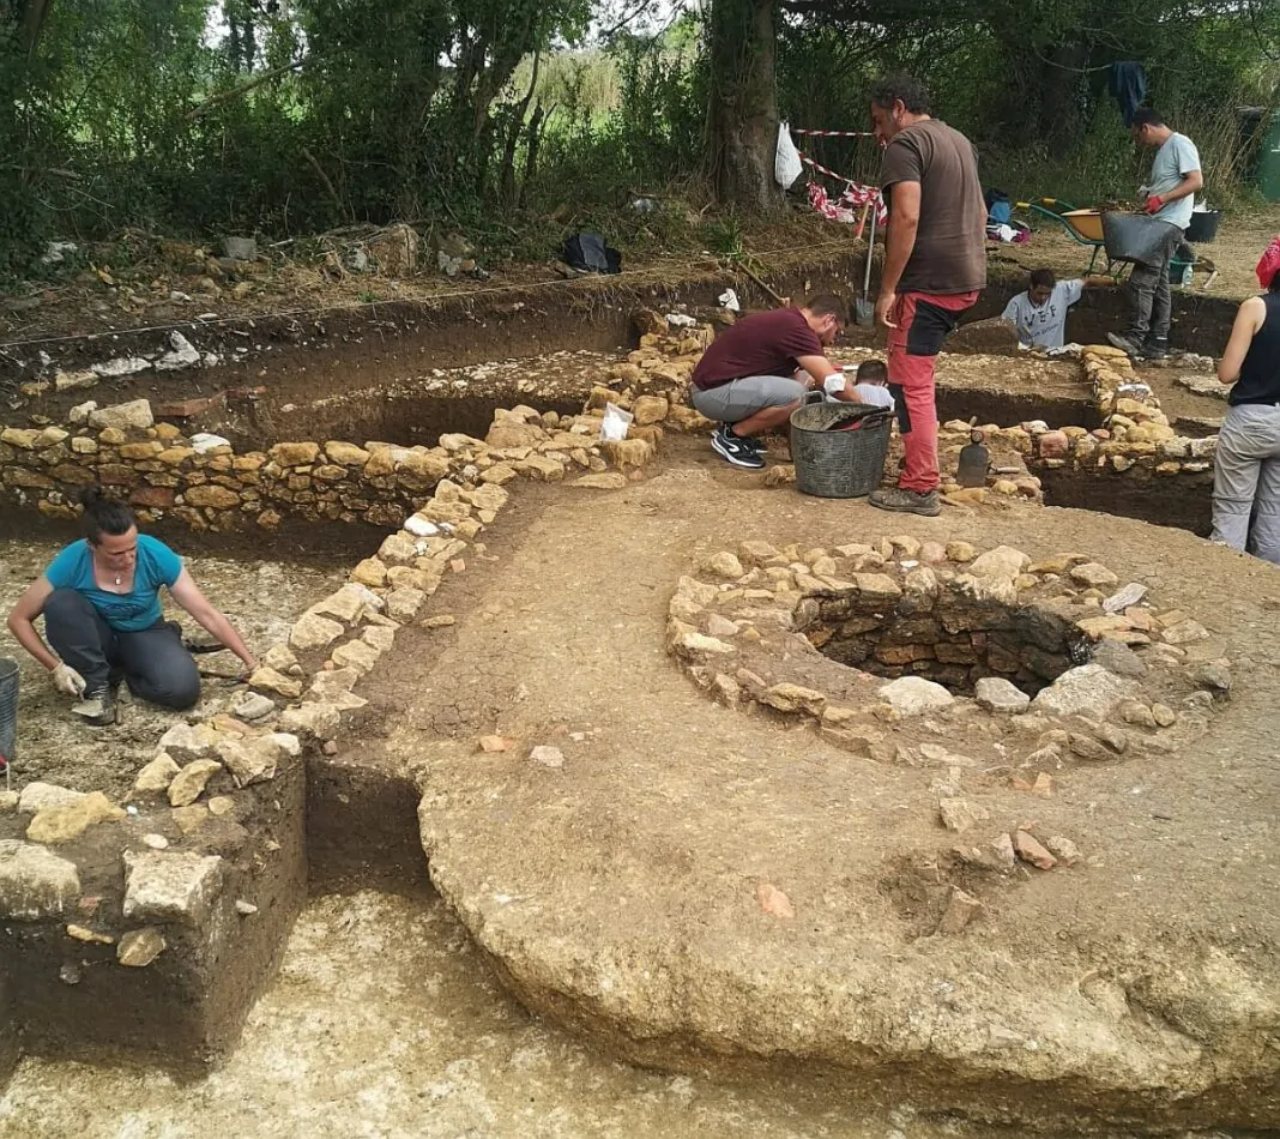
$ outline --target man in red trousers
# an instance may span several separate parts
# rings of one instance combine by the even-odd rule
[[[885,79],[872,86],[871,111],[875,132],[885,147],[881,180],[890,216],[876,318],[888,330],[888,368],[906,454],[898,488],[873,492],[868,501],[881,509],[936,516],[940,511],[934,374],[937,354],[961,315],[974,304],[986,281],[985,232],[987,210],[978,178],[976,151],[966,137],[930,115],[929,97],[920,82],[905,77]]]

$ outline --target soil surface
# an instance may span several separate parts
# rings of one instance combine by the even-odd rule
[[[189,713],[170,712],[137,700],[121,707],[122,723],[100,730],[73,721],[68,700],[53,690],[45,670],[18,645],[6,629],[0,628],[0,654],[14,657],[20,664],[19,732],[13,784],[16,789],[35,779],[83,791],[102,790],[115,801],[127,793],[139,768],[153,757],[157,740],[172,723],[223,711],[247,690],[227,677],[237,674],[239,662],[230,652],[197,655],[197,664],[209,674],[205,678],[201,703]],[[234,559],[203,554],[188,558],[189,571],[209,599],[228,616],[251,648],[260,653],[287,638],[292,623],[305,608],[342,585],[353,559],[350,553],[326,566],[249,557]],[[29,542],[13,539],[0,543],[0,610],[5,616],[25,588],[42,573],[59,549],[76,536],[70,533]],[[185,635],[205,642],[210,638],[162,591],[166,619],[179,620]],[[182,540],[173,539],[174,549],[184,554]],[[127,685],[120,690],[127,700]]]
[[[1018,1132],[966,1127],[956,1120],[929,1118],[910,1100],[836,1102],[783,1082],[755,1081],[749,1086],[719,1084],[701,1075],[665,1075],[615,1063],[526,1012],[495,982],[465,930],[432,893],[401,897],[359,892],[314,899],[295,926],[278,979],[250,1016],[240,1047],[223,1069],[204,1079],[182,1084],[161,1073],[26,1059],[0,1098],[0,1134],[13,1139],[215,1139],[219,1136],[414,1139],[795,1139],[1016,1139]]]
[[[1273,568],[1174,531],[1071,510],[1016,508],[997,514],[949,508],[939,520],[887,517],[858,502],[814,501],[729,470],[697,440],[678,442],[657,477],[617,495],[526,500],[526,531],[466,588],[434,605],[471,604],[456,626],[398,639],[395,659],[362,688],[386,717],[381,753],[370,739],[368,761],[415,769],[424,788],[423,827],[434,881],[523,999],[645,1063],[697,1069],[720,1051],[729,1070],[779,1052],[844,1069],[851,1086],[867,1086],[866,1052],[929,1064],[931,1105],[998,1119],[1108,1118],[1146,1124],[1250,1121],[1259,1090],[1211,1091],[1202,1105],[1176,1107],[1171,1095],[1204,1092],[1208,1072],[1249,1074],[1259,1030],[1275,1009],[1280,914],[1268,903],[1277,794],[1271,769],[1280,580]],[[1115,762],[1055,766],[1056,794],[1043,801],[1010,788],[1007,767],[962,771],[963,793],[990,813],[966,841],[984,842],[1020,823],[1073,840],[1084,857],[1077,867],[962,882],[982,897],[982,916],[958,939],[928,936],[955,877],[952,836],[937,823],[937,770],[882,765],[834,749],[816,735],[715,706],[676,669],[662,647],[666,603],[677,577],[701,556],[751,537],[807,549],[895,534],[1018,546],[1033,557],[1084,551],[1207,624],[1214,636],[1190,649],[1191,661],[1230,653],[1237,680],[1233,701],[1213,718],[1184,709],[1171,755],[1136,751]],[[929,724],[910,725],[958,752],[992,739],[980,725]],[[767,883],[787,894],[795,919],[762,914],[756,890]],[[1011,725],[995,731],[1014,766],[1038,745]],[[509,752],[479,754],[477,738],[495,732],[515,741]],[[527,758],[537,744],[561,748],[563,767],[546,767]],[[893,1088],[894,1074],[878,1070],[875,1086]]]

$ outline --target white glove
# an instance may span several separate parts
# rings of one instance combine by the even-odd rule
[[[52,681],[57,690],[65,695],[78,698],[83,696],[86,688],[86,683],[83,677],[74,669],[64,663],[59,663],[51,674]]]
[[[826,394],[833,396],[843,391],[846,383],[844,374],[841,372],[834,372],[826,377],[823,383],[823,387]]]

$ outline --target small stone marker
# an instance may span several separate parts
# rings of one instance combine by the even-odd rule
[[[538,745],[531,750],[529,758],[535,762],[551,768],[561,768],[564,763],[564,755],[560,749],[549,745]]]

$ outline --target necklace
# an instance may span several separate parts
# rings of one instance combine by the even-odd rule
[[[114,576],[114,582],[115,586],[120,587],[122,583],[122,576],[118,574]]]

